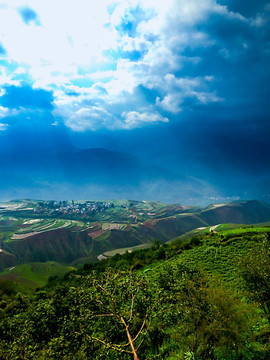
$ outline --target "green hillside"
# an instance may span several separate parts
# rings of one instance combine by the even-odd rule
[[[81,269],[67,274],[62,278],[51,278],[50,282],[31,297],[18,294],[15,289],[6,282],[1,284],[0,315],[0,358],[7,359],[120,359],[144,359],[249,360],[267,360],[270,356],[270,228],[266,226],[240,226],[225,224],[205,233],[188,238],[181,237],[169,244],[163,244],[157,239],[149,249],[139,249],[109,258],[97,263],[88,263]],[[39,263],[37,269],[26,266],[19,267],[20,271],[31,275],[34,271],[42,273],[44,269]],[[48,263],[48,268],[52,267],[54,263]]]
[[[230,222],[235,223],[250,224],[270,221],[270,208],[268,204],[256,201],[245,201],[226,204],[213,204],[205,209],[183,206],[177,204],[169,205],[156,202],[128,200],[118,201],[83,201],[79,202],[57,201],[39,201],[25,200],[4,203],[0,204],[0,271],[16,265],[32,262],[56,261],[64,265],[79,266],[86,262],[95,261],[111,253],[120,252],[138,247],[149,247],[156,238],[164,243],[172,240],[182,235],[187,237],[191,235],[209,231],[211,227]]]
[[[37,262],[31,263],[26,263],[21,265],[17,265],[10,268],[0,273],[0,282],[13,282],[13,289],[19,292],[20,291],[24,293],[32,293],[38,288],[43,286],[47,283],[48,279],[57,276],[62,276],[66,273],[74,269],[74,268],[62,265],[53,261],[50,261],[42,263]]]

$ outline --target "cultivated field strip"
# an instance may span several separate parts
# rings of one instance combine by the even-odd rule
[[[13,240],[19,240],[27,238],[38,234],[47,232],[55,230],[70,227],[75,224],[71,221],[62,221],[54,220],[54,221],[46,225],[40,226],[41,227],[36,226],[34,232],[32,228],[32,231],[26,231],[26,229],[21,229],[10,238]]]

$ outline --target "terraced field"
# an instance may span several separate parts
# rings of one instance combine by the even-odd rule
[[[21,228],[15,233],[13,235],[10,240],[18,240],[33,236],[41,233],[51,231],[62,228],[71,228],[75,226],[79,226],[75,222],[68,220],[69,221],[60,220],[48,221],[44,221],[40,220],[40,222],[35,222],[35,224],[36,225],[25,228],[25,226],[24,228],[25,222],[23,223]],[[33,221],[31,220],[26,220],[26,222]]]
[[[16,274],[9,268],[21,269],[17,267],[27,263],[46,263],[50,261],[58,262],[64,267],[72,265],[77,267],[89,262],[98,261],[108,257],[142,248],[151,247],[156,240],[161,243],[172,242],[176,239],[184,240],[194,236],[205,234],[221,235],[223,244],[228,243],[233,233],[236,239],[242,236],[250,236],[270,230],[268,222],[264,226],[256,227],[248,224],[270,221],[270,206],[265,203],[251,201],[226,204],[215,204],[204,209],[174,204],[163,204],[152,201],[123,200],[119,201],[88,201],[74,202],[36,201],[24,200],[0,204],[0,271],[5,271],[5,276],[10,276]],[[231,224],[240,220],[243,225]],[[23,282],[24,277],[19,277],[18,282]]]

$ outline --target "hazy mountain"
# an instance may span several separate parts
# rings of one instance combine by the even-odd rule
[[[191,139],[183,132],[178,142],[171,140],[168,145],[165,139],[171,139],[171,135],[164,132],[164,138],[158,138],[158,134],[148,134],[148,138],[143,137],[134,139],[130,135],[126,137],[126,142],[116,136],[113,142],[104,135],[98,134],[89,138],[89,141],[79,141],[79,134],[75,143],[66,133],[56,127],[43,132],[39,131],[35,134],[34,129],[27,127],[20,132],[13,130],[6,134],[0,132],[0,186],[1,190],[0,199],[5,200],[17,198],[68,199],[128,198],[163,201],[163,202],[205,205],[212,201],[225,201],[256,198],[264,200],[268,200],[269,178],[266,173],[262,176],[257,176],[261,173],[260,166],[254,167],[255,157],[261,162],[255,149],[253,159],[247,158],[246,163],[250,160],[250,166],[245,165],[249,172],[238,165],[228,159],[224,158],[224,151],[221,155],[219,150],[213,151],[212,146],[213,138],[195,133]],[[239,150],[234,156],[235,162],[239,156]],[[241,159],[246,147],[241,150]],[[87,143],[93,147],[86,147]],[[243,188],[243,179],[246,180]]]

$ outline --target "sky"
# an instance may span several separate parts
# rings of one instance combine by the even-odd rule
[[[0,172],[0,199],[19,197],[43,198],[60,197],[124,197],[187,203],[214,202],[246,198],[258,198],[270,201],[269,117],[270,113],[270,2],[259,0],[124,0],[120,1],[100,0],[55,1],[49,0],[0,0],[0,161]],[[79,184],[62,169],[59,174],[59,165],[71,160],[95,171],[91,163],[104,162],[97,175],[87,174]],[[143,173],[134,182],[134,174],[124,182],[118,181],[125,169],[119,169],[118,175],[110,170],[116,152],[127,168],[138,166],[137,173]],[[76,150],[106,149],[106,154],[87,152],[87,160],[81,161],[83,155]],[[33,153],[44,160],[43,171],[37,172],[38,162],[33,160]],[[56,152],[59,160],[55,166]]]

